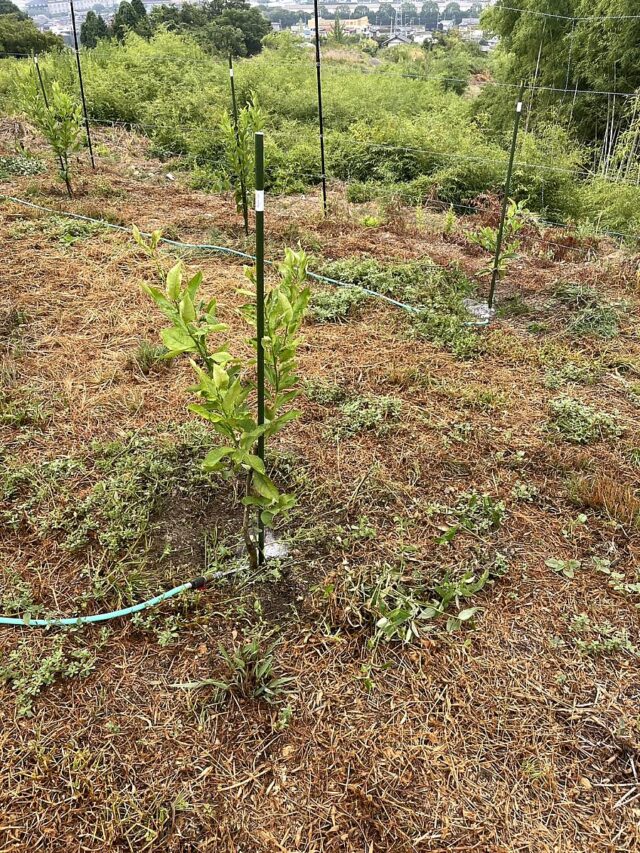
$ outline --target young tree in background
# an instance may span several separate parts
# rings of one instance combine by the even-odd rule
[[[89,11],[81,27],[80,40],[83,47],[94,48],[100,39],[108,37],[109,33],[109,29],[102,16],[98,15],[93,11]]]

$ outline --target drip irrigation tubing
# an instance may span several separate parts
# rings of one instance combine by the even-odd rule
[[[400,301],[374,290],[361,285],[340,281],[308,270],[307,277],[322,283],[349,289],[357,290],[413,314],[420,313],[420,309],[412,305]],[[107,228],[131,234],[130,228],[87,216],[59,210],[36,204],[23,199],[0,193],[0,199],[32,208],[44,212],[101,225]],[[215,252],[246,260],[255,261],[255,256],[245,252],[227,247],[210,244],[196,244],[173,240],[162,237],[161,242],[177,248],[190,250]],[[424,267],[435,269],[447,269],[442,265],[431,262]],[[270,260],[264,260],[267,265],[275,266],[277,262]],[[150,236],[149,232],[140,231],[143,236]]]
[[[241,567],[234,569],[194,578],[152,598],[131,606],[99,614],[84,616],[43,618],[17,617],[10,617],[0,616],[0,626],[5,626],[35,628],[45,628],[75,626],[101,623],[131,615],[156,606],[187,591],[195,591],[204,587],[210,581],[236,574],[245,569]]]

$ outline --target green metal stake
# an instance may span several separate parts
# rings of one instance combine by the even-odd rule
[[[93,151],[88,115],[84,89],[77,31],[73,0],[70,0],[70,7],[76,59],[79,81],[80,91],[83,109],[86,132],[92,167],[95,171],[96,166]]]
[[[499,266],[506,215],[509,199],[510,186],[514,162],[518,134],[522,110],[525,85],[523,80],[520,89],[516,109],[515,119],[510,154],[505,182],[504,193],[500,220],[497,237],[495,255],[490,288],[488,299],[488,307],[492,309],[496,285],[499,278]]]
[[[256,268],[256,328],[257,350],[257,426],[263,425],[265,421],[265,383],[263,339],[264,335],[264,134],[258,131],[255,135],[255,202]],[[264,526],[259,509],[258,514],[258,564],[262,565],[264,561],[264,555],[265,533]],[[258,438],[257,454],[264,463],[265,453],[265,443],[263,435]]]
[[[239,129],[237,103],[236,98],[234,76],[233,59],[231,54],[229,54],[229,69],[233,116],[236,147],[239,165],[239,177],[242,200],[242,207],[245,235],[249,235],[248,212],[248,204],[246,186],[244,175],[244,167],[243,156],[240,147]]]

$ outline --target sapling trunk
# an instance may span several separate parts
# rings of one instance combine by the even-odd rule
[[[64,164],[62,170],[62,176],[64,180],[69,198],[73,198],[73,193],[69,173],[68,160],[64,157]]]
[[[256,571],[258,567],[258,555],[255,543],[252,538],[250,529],[251,507],[245,504],[243,515],[242,531],[251,570]],[[252,476],[253,470],[249,469],[246,474],[245,481],[245,496],[249,498],[251,491]]]

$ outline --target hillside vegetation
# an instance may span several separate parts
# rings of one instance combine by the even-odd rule
[[[446,203],[467,204],[480,194],[499,193],[503,185],[517,90],[482,82],[488,78],[484,60],[454,39],[429,55],[418,49],[400,50],[375,60],[355,47],[338,46],[327,52],[323,71],[328,175],[356,185],[353,193],[368,198],[393,194],[410,203],[436,198]],[[180,157],[179,167],[193,171],[193,185],[214,191],[228,187],[230,175],[225,167],[223,117],[231,109],[226,61],[211,59],[191,38],[162,31],[149,40],[131,33],[123,43],[105,41],[82,55],[89,112],[96,124],[114,122],[135,126],[151,138],[155,152],[167,157]],[[527,118],[520,136],[512,196],[551,221],[587,221],[604,229],[634,232],[640,221],[640,194],[635,171],[607,172],[593,165],[593,151],[581,141],[577,126],[561,120],[532,97],[526,99]],[[267,188],[276,193],[300,192],[320,181],[314,64],[310,53],[285,34],[267,37],[265,50],[257,57],[237,63],[236,78],[240,106],[255,100],[263,111],[267,150]],[[22,110],[21,84],[34,73],[28,63],[4,61],[0,67],[0,93],[17,114]],[[52,54],[40,60],[47,80],[57,80],[68,92],[77,92],[75,64],[71,54]]]

